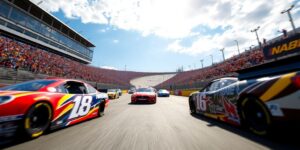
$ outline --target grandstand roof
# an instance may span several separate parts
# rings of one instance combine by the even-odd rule
[[[54,28],[64,33],[71,38],[84,45],[87,47],[95,47],[95,45],[94,45],[89,41],[77,32],[54,16],[28,0],[7,0],[16,6],[20,8],[34,16],[38,18],[42,21]]]

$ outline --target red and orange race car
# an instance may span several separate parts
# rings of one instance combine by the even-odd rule
[[[157,97],[155,92],[153,88],[141,88],[137,89],[135,93],[132,94],[131,99],[131,103],[140,103],[138,102],[145,103],[151,103],[155,104],[156,103],[156,99]]]
[[[42,80],[34,80],[0,88],[0,138],[5,138],[13,136],[18,131],[20,131],[27,136],[33,138],[39,137],[44,133],[46,129],[54,129],[67,126],[72,125],[90,118],[102,116],[104,114],[104,110],[108,103],[108,99],[107,94],[98,92],[90,85],[81,81],[64,79],[44,79]]]

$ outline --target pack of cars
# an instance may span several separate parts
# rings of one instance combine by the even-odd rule
[[[34,138],[41,136],[47,129],[54,129],[69,126],[86,120],[92,118],[102,116],[106,107],[109,103],[107,94],[99,92],[90,85],[81,81],[64,79],[45,79],[43,80],[37,80],[25,82],[0,88],[0,138],[13,136],[18,131],[20,131],[29,137]]]

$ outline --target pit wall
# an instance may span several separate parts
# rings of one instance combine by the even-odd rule
[[[200,90],[194,89],[192,90],[171,90],[170,93],[171,95],[184,96],[188,97],[191,93],[199,91]]]

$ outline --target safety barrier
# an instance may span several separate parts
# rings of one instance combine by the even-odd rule
[[[170,94],[173,95],[184,96],[188,97],[191,93],[199,91],[200,90],[194,89],[190,89],[188,90],[174,90],[170,91]]]

